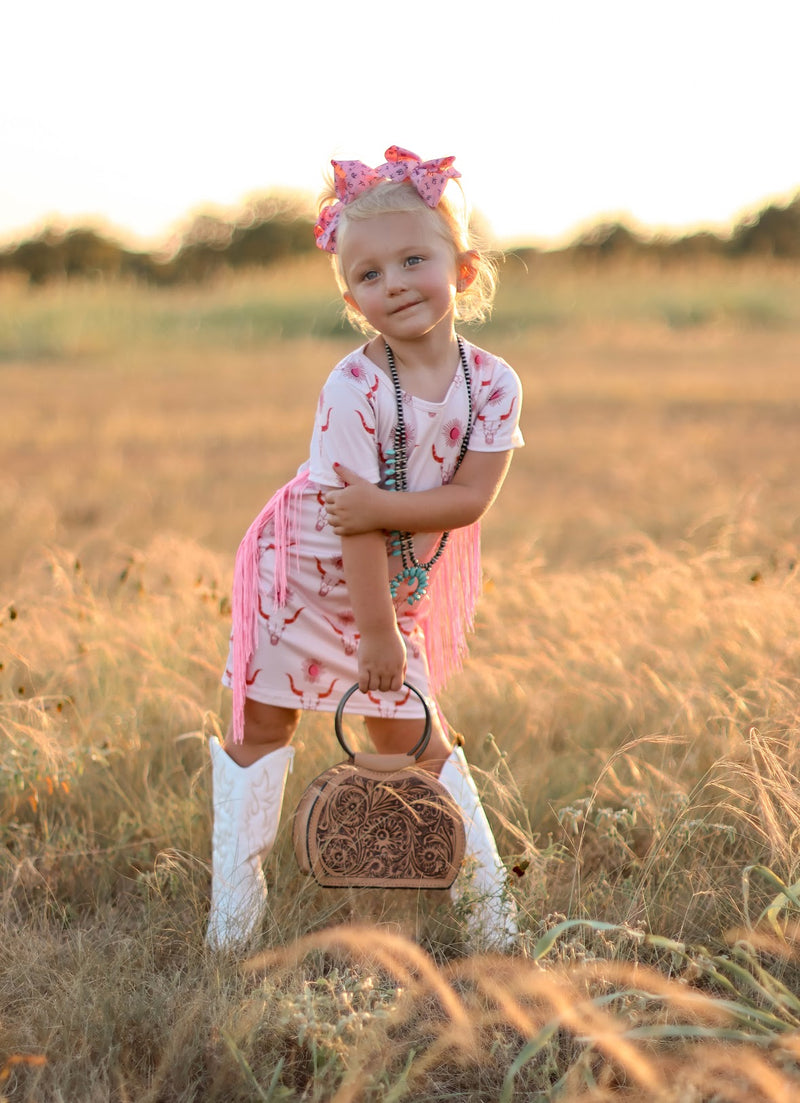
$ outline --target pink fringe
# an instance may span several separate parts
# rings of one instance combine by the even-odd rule
[[[232,685],[233,692],[232,733],[234,742],[242,743],[244,733],[244,709],[247,671],[258,642],[259,541],[266,524],[273,518],[275,523],[275,578],[272,598],[274,608],[282,607],[286,603],[288,580],[288,551],[293,543],[297,549],[298,522],[303,490],[308,481],[308,469],[301,469],[296,476],[273,496],[249,527],[238,549],[235,560],[232,593],[232,638],[233,660]]]
[[[447,548],[432,575],[429,588],[429,604],[423,627],[429,668],[431,693],[436,696],[451,675],[461,669],[468,650],[466,636],[473,630],[475,612],[482,586],[480,543],[480,521],[469,526],[451,531]]]

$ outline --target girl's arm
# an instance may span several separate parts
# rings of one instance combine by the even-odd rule
[[[359,687],[362,692],[399,690],[402,686],[406,670],[406,655],[405,646],[397,625],[393,603],[390,596],[385,537],[378,530],[342,537],[342,550],[345,579],[359,635],[358,662]]]
[[[467,452],[454,478],[449,484],[423,491],[400,493],[383,489],[365,480],[342,465],[334,465],[347,486],[327,492],[325,502],[329,522],[337,535],[346,536],[378,530],[396,530],[412,532],[437,532],[469,525],[484,515],[496,498],[506,476],[513,452]]]

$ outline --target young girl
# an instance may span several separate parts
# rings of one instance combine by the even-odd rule
[[[324,199],[315,231],[318,246],[331,254],[349,318],[372,338],[336,365],[319,395],[308,460],[255,519],[238,550],[234,575],[232,643],[223,683],[233,689],[233,722],[224,746],[211,737],[214,807],[212,900],[208,944],[223,949],[248,938],[260,923],[267,892],[260,862],[274,845],[287,775],[294,755],[290,744],[303,709],[334,711],[340,698],[356,681],[363,695],[352,697],[353,711],[363,713],[371,739],[380,753],[404,753],[417,741],[422,729],[422,706],[404,682],[428,696],[460,665],[480,583],[478,521],[493,502],[505,478],[513,449],[523,444],[518,425],[522,388],[508,364],[456,336],[455,319],[479,319],[488,313],[494,291],[494,268],[470,237],[464,206],[444,194],[448,181],[460,176],[450,157],[424,163],[413,153],[391,146],[384,163],[373,169],[358,161],[334,161],[334,187]],[[464,903],[475,944],[506,948],[517,934],[513,905],[506,896],[506,874],[461,748],[451,746],[435,706],[433,730],[424,758],[465,814],[468,858],[451,892]]]

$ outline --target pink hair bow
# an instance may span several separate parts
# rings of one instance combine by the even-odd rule
[[[460,177],[460,173],[452,167],[455,158],[450,156],[424,162],[416,155],[397,146],[392,146],[385,151],[386,162],[374,169],[359,161],[331,161],[334,171],[334,186],[338,201],[322,209],[314,229],[316,244],[319,248],[332,253],[336,253],[336,232],[342,209],[364,191],[383,180],[412,183],[425,203],[432,208],[438,204],[449,179]]]
[[[455,157],[451,156],[435,159],[424,162],[415,154],[398,146],[393,146],[385,151],[386,163],[378,167],[375,171],[391,180],[399,182],[409,180],[429,207],[434,208],[440,200],[448,180],[452,178],[459,178],[461,174],[452,167]]]

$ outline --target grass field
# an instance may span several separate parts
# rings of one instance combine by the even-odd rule
[[[318,389],[333,363],[357,342],[341,326],[329,273],[317,257],[291,271],[219,281],[215,286],[159,292],[111,284],[0,288],[0,519],[0,663],[0,1101],[357,1100],[645,1100],[657,1103],[788,1103],[800,1096],[800,801],[797,778],[800,725],[800,445],[800,271],[772,266],[572,270],[554,261],[508,259],[494,322],[474,339],[509,359],[524,380],[526,444],[484,529],[485,592],[469,661],[441,699],[452,725],[465,734],[524,918],[520,954],[504,960],[467,954],[449,909],[437,896],[321,891],[296,872],[287,817],[268,867],[270,906],[259,953],[246,963],[205,953],[211,826],[206,736],[225,726],[229,702],[217,683],[227,644],[232,553],[250,518],[304,458]],[[303,721],[285,808],[337,754],[328,717]]]

